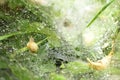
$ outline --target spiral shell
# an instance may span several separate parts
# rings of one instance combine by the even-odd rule
[[[29,40],[28,44],[27,42],[27,47],[30,51],[34,53],[38,51],[38,47],[37,43],[35,43],[33,38],[31,37]]]

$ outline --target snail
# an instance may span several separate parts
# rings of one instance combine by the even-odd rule
[[[107,68],[110,63],[111,59],[112,56],[107,56],[103,58],[104,59],[99,60],[96,62],[91,61],[88,57],[87,60],[89,62],[89,66],[92,68],[96,70],[103,70]]]
[[[38,47],[37,43],[35,43],[33,38],[32,37],[28,40],[30,41],[27,43],[27,48],[33,53],[37,52],[38,51]]]
[[[102,58],[102,59],[95,62],[91,61],[88,57],[87,60],[89,62],[89,66],[94,69],[97,70],[102,70],[106,69],[109,65],[113,54],[114,52],[114,42],[115,44],[114,40],[112,44],[112,49],[108,55]]]

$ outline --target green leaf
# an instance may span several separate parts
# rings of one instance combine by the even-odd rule
[[[90,27],[90,26],[98,17],[106,8],[110,6],[111,2],[112,4],[114,0],[111,0],[111,1],[102,7],[102,8],[93,18],[87,25],[86,27]]]
[[[9,4],[8,6],[13,9],[19,6],[19,7],[25,5],[25,0],[8,0]]]
[[[49,44],[54,47],[59,47],[60,45],[60,41],[57,37],[52,35],[52,37],[51,35],[48,39]]]
[[[8,38],[12,36],[23,34],[28,33],[28,32],[14,32],[16,33],[5,34],[7,35],[0,36],[0,41]],[[29,32],[29,33],[30,33],[31,32]]]
[[[16,64],[8,66],[10,67],[14,75],[16,75],[16,77],[20,80],[38,80],[38,78],[34,77],[36,76],[31,73],[33,72],[31,72],[26,68],[19,64]]]
[[[23,31],[29,32],[34,31],[35,32],[39,32],[43,27],[44,29],[44,26],[38,22],[32,22],[31,24],[29,20],[25,20],[21,19],[22,20],[19,20],[17,24],[18,26],[19,28],[20,26],[20,31],[25,32]]]
[[[51,30],[53,29],[48,28],[44,28],[40,31],[43,35],[44,34],[48,36],[56,35],[55,31]]]
[[[66,78],[62,75],[54,73],[51,73],[51,77],[50,75],[51,79],[49,80],[66,80]]]
[[[50,44],[55,47],[61,46],[60,45],[60,40],[56,34],[55,31],[52,30],[48,28],[45,28],[40,31],[40,32],[48,36],[48,40],[49,44]]]
[[[8,59],[4,58],[6,57],[0,56],[0,68],[4,68],[8,67],[8,64],[6,60]]]
[[[77,62],[71,62],[68,64],[67,65],[66,69],[72,73],[75,74],[88,72],[89,68],[90,67],[86,64],[88,63],[81,62],[75,61]]]

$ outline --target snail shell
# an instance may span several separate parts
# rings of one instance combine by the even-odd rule
[[[35,43],[33,38],[31,37],[29,40],[28,44],[27,42],[27,47],[30,51],[34,53],[38,51],[38,45]]]

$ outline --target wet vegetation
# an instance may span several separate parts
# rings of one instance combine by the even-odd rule
[[[63,4],[60,0],[46,0],[46,2],[43,0],[0,0],[0,80],[110,80],[114,79],[115,80],[119,80],[120,70],[120,52],[119,54],[120,48],[120,34],[119,36],[120,28],[120,0],[91,0],[91,2],[88,0],[82,0],[80,1],[86,3],[93,5],[101,5],[96,8],[90,7],[94,9],[89,11],[89,6],[85,5],[87,6],[86,11],[86,15],[82,14],[82,7],[80,11],[78,11],[80,7],[74,7],[80,0],[63,0]],[[101,65],[103,58],[107,59],[103,62],[111,63],[104,69],[100,68],[102,70],[98,70],[94,67],[98,68],[97,63]],[[109,58],[104,58],[112,51],[112,57],[110,57],[111,61],[109,61]],[[95,62],[95,64],[89,62],[88,58],[92,61],[90,62]],[[80,17],[80,20],[77,18]],[[29,42],[29,45],[26,44]],[[88,65],[91,64],[92,66]],[[65,4],[68,3],[68,5]]]

